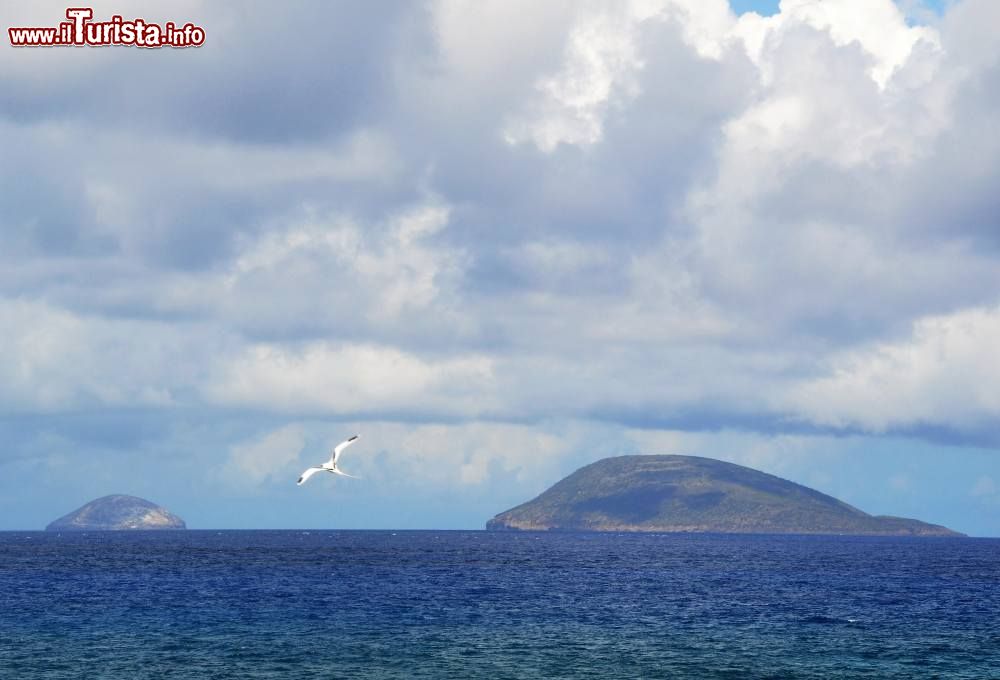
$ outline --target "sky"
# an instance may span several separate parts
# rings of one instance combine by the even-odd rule
[[[912,516],[979,536],[1000,536],[1000,43],[1000,4],[992,0],[789,0],[727,4],[726,0],[326,2],[179,2],[93,2],[94,17],[197,24],[207,36],[200,48],[0,47],[0,529],[37,529],[97,496],[127,492],[166,506],[194,528],[476,528],[582,466],[606,456],[643,453],[710,456],[746,465],[819,489],[871,513]],[[66,4],[0,2],[3,28],[58,25]],[[318,477],[297,488],[296,477],[353,433],[362,436],[342,457],[342,468],[362,479]]]

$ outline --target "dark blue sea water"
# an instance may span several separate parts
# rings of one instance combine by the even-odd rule
[[[0,533],[0,678],[844,678],[1000,678],[1000,540],[745,536],[411,532],[189,531],[85,534]]]

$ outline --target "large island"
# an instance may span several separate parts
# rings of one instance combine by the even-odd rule
[[[746,467],[714,459],[675,455],[609,457],[579,469],[530,501],[497,515],[485,525],[488,530],[528,530],[751,533],[872,535],[955,536],[964,535],[944,527],[913,519],[871,515],[816,490]]]

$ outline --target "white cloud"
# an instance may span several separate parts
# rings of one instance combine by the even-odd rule
[[[329,111],[336,125],[304,140],[249,134],[239,126],[264,124],[245,113],[227,122],[238,129],[186,129],[180,107],[162,130],[108,124],[95,109],[63,109],[31,88],[9,96],[12,113],[0,126],[9,169],[0,179],[35,198],[2,202],[0,313],[9,331],[0,340],[0,397],[9,408],[200,404],[333,414],[404,414],[410,418],[641,418],[713,426],[732,420],[777,427],[788,412],[809,424],[883,431],[923,424],[977,428],[1000,410],[994,388],[989,350],[998,340],[996,298],[1000,277],[991,230],[999,137],[993,124],[996,42],[987,30],[997,11],[991,3],[962,2],[934,28],[909,25],[889,0],[785,1],[775,17],[734,16],[725,1],[653,0],[622,3],[435,3],[421,23],[400,28],[402,56],[375,57],[392,93],[361,113]],[[945,210],[938,226],[920,222],[936,191],[949,194],[962,215]],[[135,51],[96,50],[86,69],[134,58]],[[219,9],[220,35],[234,35],[245,17]],[[461,463],[468,480],[482,479],[482,458]],[[205,94],[222,79],[194,79],[190,89]],[[561,144],[588,149],[586,154],[552,154]],[[234,91],[260,79],[257,73],[233,84]],[[16,74],[31,73],[21,52]],[[263,132],[288,133],[285,121]]]
[[[302,425],[292,424],[275,430],[260,437],[231,446],[227,462],[214,472],[229,484],[236,486],[257,485],[281,475],[291,477],[305,443]]]
[[[496,464],[501,470],[515,474],[516,479],[528,481],[541,470],[547,469],[554,463],[553,459],[569,452],[570,442],[532,427],[506,424],[472,423],[460,426],[427,425],[411,428],[398,440],[399,456],[394,459],[409,479],[418,480],[422,478],[439,483],[446,480],[461,485],[480,485],[488,479],[491,465]]]
[[[880,88],[884,88],[896,70],[903,66],[920,40],[936,46],[940,43],[935,29],[925,26],[908,26],[905,15],[892,0],[868,0],[861,2],[850,0],[781,0],[780,13],[765,21],[753,15],[744,15],[736,32],[744,38],[751,56],[767,71],[767,47],[780,39],[778,35],[800,25],[805,25],[828,33],[838,47],[858,44],[871,59],[870,76]]]
[[[245,405],[268,409],[333,413],[370,413],[385,412],[470,416],[490,411],[493,406],[490,389],[493,378],[493,365],[488,357],[476,356],[442,359],[424,359],[391,347],[314,342],[297,349],[271,344],[257,344],[232,357],[220,360],[205,394],[211,402],[223,405]]]
[[[168,407],[174,403],[173,391],[195,377],[182,359],[191,348],[177,328],[161,322],[139,322],[86,317],[42,303],[0,298],[0,371],[0,402],[12,411],[55,411],[96,404],[124,408],[141,406]]]
[[[567,459],[582,452],[587,455],[595,445],[593,439],[603,441],[598,427],[582,422],[548,422],[537,425],[523,425],[473,420],[459,423],[406,424],[388,421],[368,421],[352,424],[362,435],[362,442],[352,453],[351,469],[375,487],[389,493],[436,493],[443,488],[478,493],[494,484],[515,482],[525,495],[538,493],[559,478]]]
[[[450,78],[458,80],[468,87],[501,86],[515,74],[534,71],[543,62],[571,17],[576,4],[570,0],[554,0],[542,4],[529,0],[440,0],[432,5],[434,33]],[[519,49],[510,51],[510,45],[516,40]],[[532,16],[530,22],[523,21],[526,16]]]
[[[567,38],[564,66],[557,74],[541,78],[536,85],[538,96],[530,113],[512,119],[504,133],[509,144],[531,141],[543,152],[550,152],[562,143],[586,147],[601,141],[605,120],[611,111],[629,106],[641,91],[638,77],[650,56],[641,51],[639,35],[646,22],[677,22],[685,42],[702,58],[718,60],[737,43],[742,44],[758,69],[764,88],[774,87],[790,69],[806,74],[801,65],[791,64],[785,47],[804,28],[821,33],[842,55],[857,47],[864,53],[866,74],[878,88],[885,89],[895,74],[903,69],[920,43],[939,51],[940,37],[932,27],[907,25],[905,14],[890,0],[876,0],[860,3],[849,0],[831,0],[820,4],[811,0],[783,0],[780,13],[766,19],[750,12],[737,19],[723,0],[635,0],[581,11]],[[750,115],[770,130],[789,121],[783,113],[802,106],[788,95],[766,96],[765,101]],[[799,56],[813,47],[796,41]]]
[[[548,239],[528,242],[517,250],[516,257],[536,272],[547,275],[552,274],[561,275],[572,274],[587,268],[608,263],[609,257],[603,249],[596,247],[589,247],[576,241]]]
[[[979,308],[919,320],[909,338],[847,353],[833,359],[827,375],[792,388],[784,400],[784,405],[812,422],[836,427],[855,426],[878,432],[893,428],[927,424],[965,428],[978,426],[1000,417],[1000,364],[996,360],[996,349],[1000,344],[1000,308]]]
[[[684,40],[701,58],[719,58],[734,18],[725,0],[629,0],[621,3],[590,6],[580,12],[566,40],[564,63],[558,73],[540,78],[536,83],[537,96],[525,112],[511,119],[503,135],[510,145],[530,141],[543,152],[550,153],[560,144],[586,147],[602,141],[605,121],[609,114],[629,106],[640,93],[639,75],[646,65],[646,57],[642,54],[640,35],[647,22],[677,22]]]
[[[454,285],[466,265],[463,250],[445,244],[439,245],[432,241],[447,227],[450,207],[432,200],[396,213],[383,224],[361,224],[347,218],[311,216],[248,241],[222,280],[207,278],[201,291],[195,291],[198,299],[215,299],[218,310],[238,323],[273,331],[302,321],[341,336],[362,333],[370,329],[393,328],[408,333],[421,330],[431,331],[436,323],[453,331],[464,324],[455,309]]]
[[[516,120],[510,123],[504,137],[510,145],[529,140],[544,152],[551,152],[561,143],[585,146],[601,141],[604,115],[617,99],[628,101],[638,93],[634,74],[642,65],[636,50],[634,34],[635,24],[642,19],[631,13],[633,5],[618,6],[610,12],[595,13],[578,20],[568,40],[566,65],[558,75],[539,80],[536,87],[539,93],[538,109],[525,120]]]

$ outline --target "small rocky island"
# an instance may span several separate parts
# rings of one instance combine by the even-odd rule
[[[163,508],[145,499],[127,495],[109,495],[92,501],[72,512],[52,522],[46,527],[46,531],[97,531],[186,529],[185,521]]]
[[[524,530],[674,532],[943,536],[963,536],[945,527],[910,519],[886,516],[873,516],[816,490],[746,467],[714,459],[675,455],[609,457],[579,469],[530,501],[499,514],[487,523],[486,530]]]

